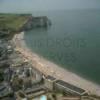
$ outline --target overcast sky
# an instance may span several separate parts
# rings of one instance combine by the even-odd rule
[[[90,8],[88,9],[93,8],[91,9],[95,8],[100,9],[100,0],[0,0],[0,11],[8,11],[12,10],[12,11],[16,10],[25,11],[30,11],[34,10],[32,11],[39,10],[50,10],[65,9],[85,9]]]

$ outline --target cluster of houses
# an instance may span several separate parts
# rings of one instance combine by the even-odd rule
[[[85,100],[87,99],[83,99],[83,95],[85,98],[89,95],[88,94],[85,90],[82,89],[65,82],[61,80],[57,80],[57,79],[51,76],[45,76],[31,65],[23,56],[22,54],[17,51],[13,50],[14,47],[8,42],[1,41],[0,52],[0,70],[4,71],[3,72],[3,76],[4,78],[0,83],[0,98],[10,97],[14,99],[12,100],[22,100],[20,96],[20,93],[24,95],[24,98],[26,98],[26,100],[32,100],[34,98],[48,93],[57,92],[64,94],[67,96],[73,97],[75,99],[77,95],[78,100]],[[5,56],[7,57],[4,57]]]
[[[29,88],[31,89],[33,85],[34,84],[35,84],[39,83],[42,79],[42,75],[28,63],[26,59],[25,60],[21,54],[17,52],[12,49],[13,47],[6,41],[7,42],[1,41],[0,52],[0,100],[3,98],[8,97],[12,97],[9,100],[12,98],[14,99],[12,100],[16,100],[16,96],[13,94],[17,91],[21,90],[25,91]]]
[[[0,99],[3,97],[8,96],[12,96],[13,95],[13,91],[9,83],[10,76],[10,72],[9,68],[10,68],[9,60],[9,56],[13,51],[14,50],[10,47],[10,43],[4,40],[0,40]]]

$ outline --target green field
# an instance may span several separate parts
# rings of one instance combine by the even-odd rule
[[[12,31],[16,31],[20,29],[24,23],[28,20],[29,16],[31,16],[31,14],[2,14],[1,12],[0,17],[0,30],[5,29]]]

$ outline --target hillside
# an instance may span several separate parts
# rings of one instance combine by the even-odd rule
[[[18,31],[26,21],[30,18],[31,14],[0,14],[0,30],[4,30],[2,31],[6,30],[13,31]]]

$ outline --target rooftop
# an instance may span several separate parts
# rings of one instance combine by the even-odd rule
[[[57,83],[64,86],[65,87],[77,92],[77,93],[82,94],[86,91],[82,89],[68,83],[61,80],[59,80],[55,82]]]
[[[49,74],[46,78],[53,81],[57,79],[51,76]]]

